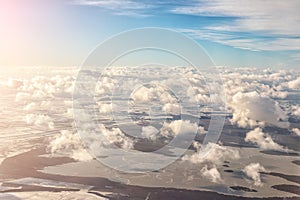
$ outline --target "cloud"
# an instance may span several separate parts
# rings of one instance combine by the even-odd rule
[[[117,79],[113,79],[113,78],[105,76],[104,78],[103,76],[96,86],[95,94],[96,93],[98,95],[109,95],[113,92],[114,88],[118,86],[118,81]],[[115,72],[114,71],[113,69],[111,73]],[[113,76],[113,75],[114,74],[110,75]]]
[[[298,38],[300,34],[300,29],[297,24],[300,19],[297,9],[300,5],[299,1],[295,0],[288,4],[278,1],[273,1],[247,0],[243,1],[233,0],[214,0],[210,1],[205,1],[195,2],[174,8],[170,10],[172,13],[180,14],[202,16],[216,16],[225,18],[201,29],[186,29],[182,31],[196,38],[205,39],[242,49],[255,50],[253,51],[262,50],[268,51],[285,50],[300,50],[300,39]]]
[[[96,156],[101,156],[101,154],[100,149],[105,148],[114,148],[117,146],[116,145],[125,150],[133,149],[135,141],[132,139],[128,137],[118,128],[113,128],[109,129],[104,126],[103,124],[99,124],[99,128],[97,132],[93,130],[86,130],[86,133],[82,132],[80,134],[81,137],[85,143],[84,143],[91,151]]]
[[[152,16],[158,14],[179,14],[210,17],[220,17],[224,20],[218,20],[198,29],[190,29],[186,28],[183,32],[187,33],[194,37],[205,39],[242,49],[271,51],[282,50],[300,50],[300,29],[298,25],[300,18],[298,14],[299,1],[293,0],[287,4],[283,2],[269,0],[265,1],[255,0],[246,0],[242,1],[236,0],[205,0],[184,2],[164,1],[147,1],[127,0],[123,1],[119,0],[77,0],[72,3],[78,5],[96,7],[116,15],[137,16],[141,17]]]
[[[47,116],[48,115],[38,114],[28,114],[25,116],[25,120],[27,124],[33,125],[44,128],[46,127],[50,129],[54,129],[54,123],[51,117]]]
[[[34,102],[30,102],[32,103],[27,104],[23,109],[27,111],[29,111],[34,110],[38,108],[37,104]]]
[[[197,152],[191,155],[187,155],[183,157],[183,160],[189,161],[192,163],[203,163],[215,165],[220,165],[226,160],[236,160],[240,158],[239,152],[236,150],[230,147],[221,146],[221,145],[213,143],[209,143],[205,146],[201,148],[199,148],[199,143],[194,143],[194,147],[195,145],[197,149]]]
[[[23,85],[23,80],[17,79],[9,78],[7,82],[6,83],[6,84],[8,87],[17,89]]]
[[[209,91],[207,91],[207,88],[201,87],[195,87],[190,86],[187,90],[187,96],[190,97],[190,101],[193,103],[198,102],[196,103],[207,104],[211,103],[211,99],[209,95]]]
[[[256,128],[253,130],[248,132],[246,135],[245,141],[254,143],[259,146],[259,147],[263,149],[280,150],[284,150],[284,148],[280,145],[274,142],[270,135],[267,134],[263,132],[261,128]]]
[[[99,109],[100,114],[110,114],[112,111],[112,104],[110,103],[98,103]]]
[[[232,122],[237,124],[238,126],[243,128],[248,127],[263,126],[265,123],[274,125],[279,127],[286,128],[290,125],[287,121],[287,116],[284,111],[280,108],[279,104],[265,95],[260,95],[256,92],[247,92],[245,93],[239,92],[233,96],[232,101],[228,103],[230,108],[232,108],[233,112]]]
[[[18,102],[25,101],[25,102],[29,100],[30,100],[31,96],[29,93],[22,92],[18,92],[16,95],[16,99],[15,97],[16,102]]]
[[[293,111],[292,112],[293,115],[298,116],[300,117],[300,106],[292,106]]]
[[[136,103],[153,103],[154,101],[158,101],[165,104],[169,103],[176,104],[177,104],[177,100],[175,96],[166,88],[162,86],[155,84],[156,85],[152,85],[142,86],[135,90],[131,96],[131,99]]]
[[[188,120],[174,120],[169,123],[165,122],[162,128],[161,133],[164,136],[170,136],[183,135],[187,134],[196,133],[198,128],[198,127],[197,123],[193,123]]]
[[[297,79],[291,81],[287,83],[288,88],[293,89],[300,89],[300,77],[295,78]]]
[[[152,126],[143,126],[141,135],[151,140],[155,140],[161,137],[167,137],[165,138],[173,137],[178,135],[182,136],[195,133],[204,134],[206,133],[204,127],[200,126],[197,125],[197,123],[193,123],[188,120],[176,120],[169,122],[165,122],[160,130]]]
[[[74,80],[75,80],[73,76],[65,75],[67,76],[56,75],[58,76],[52,76],[48,77],[42,76],[36,76],[29,80],[24,80],[22,86],[18,88],[23,92],[28,93],[30,94],[32,99],[52,98],[56,96],[60,96],[62,95],[69,94],[72,92],[74,84]]]
[[[174,104],[168,103],[164,105],[162,109],[166,114],[179,115],[181,114],[181,108],[179,104]]]
[[[261,179],[259,172],[264,172],[266,171],[265,168],[258,163],[252,163],[248,165],[242,170],[244,172],[246,176],[250,178],[254,181],[254,185],[258,186],[262,186]]]
[[[154,6],[153,4],[145,3],[140,1],[124,0],[125,1],[119,0],[77,0],[72,3],[76,5],[91,6],[97,7],[111,12],[116,15],[133,16],[138,16],[142,17],[149,16],[147,8],[148,10]]]
[[[300,129],[297,128],[293,128],[292,130],[296,135],[300,136]]]
[[[142,131],[141,135],[151,140],[155,140],[157,136],[157,135],[159,132],[159,130],[152,126],[144,126],[142,127]]]
[[[254,37],[250,37],[245,34],[242,35],[235,32],[231,32],[218,30],[213,30],[209,28],[197,29],[192,29],[187,28],[183,29],[178,29],[178,31],[189,35],[194,38],[204,40],[208,40],[219,43],[224,45],[231,46],[236,48],[254,51],[275,51],[292,50],[297,51],[295,50],[300,50],[299,46],[300,42],[300,39],[296,38],[290,38],[268,37],[268,39],[261,36]]]
[[[68,156],[76,160],[81,161],[88,161],[93,159],[93,157],[84,149],[82,145],[79,137],[71,131],[67,130],[62,130],[59,135],[58,135],[49,143],[48,148],[53,155],[56,154],[64,154],[62,155]]]
[[[205,167],[203,167],[200,171],[203,177],[207,178],[208,179],[212,182],[217,183],[219,183],[223,181],[219,172],[217,168],[215,167],[211,167],[213,168],[208,169],[208,167],[206,164]]]
[[[193,142],[193,145],[196,150],[196,152],[191,155],[186,155],[181,159],[184,161],[188,161],[194,164],[205,164],[200,171],[203,177],[204,177],[215,183],[219,183],[223,181],[217,167],[218,166],[222,165],[224,161],[232,160],[236,160],[240,158],[239,152],[236,150],[230,147],[221,146],[221,145],[213,143],[209,143],[205,146],[201,147],[200,143],[196,142]]]
[[[299,50],[300,39],[298,38],[300,34],[300,29],[298,25],[300,18],[298,14],[298,7],[300,6],[300,2],[296,0],[289,2],[289,4],[279,1],[273,1],[269,0],[265,1],[255,0],[246,0],[242,1],[234,0],[214,0],[210,1],[199,1],[188,3],[182,6],[178,6],[170,9],[170,12],[180,14],[202,16],[215,16],[222,17],[227,20],[217,22],[214,24],[207,26],[201,30],[192,30],[188,31],[201,38],[202,37],[210,38],[213,41],[243,49],[262,50]],[[242,33],[251,33],[251,35]]]

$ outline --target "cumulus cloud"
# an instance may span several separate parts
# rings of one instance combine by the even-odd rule
[[[96,88],[95,93],[99,95],[107,95],[112,93],[114,89],[114,88],[118,86],[118,80],[110,77],[105,76],[103,77],[102,77],[100,81],[97,84]],[[112,71],[113,73],[113,70]]]
[[[34,102],[30,102],[32,103],[27,104],[23,109],[27,111],[35,110],[37,108],[37,104]]]
[[[195,133],[197,132],[198,127],[197,123],[193,123],[188,120],[175,120],[168,123],[169,122],[165,122],[161,130],[161,135],[166,137],[171,136],[181,135]],[[199,128],[202,130],[200,127]]]
[[[292,130],[296,135],[300,136],[300,129],[297,128],[293,128]]]
[[[113,128],[109,129],[104,126],[103,124],[99,124],[99,129],[98,127],[97,131],[93,130],[86,130],[86,133],[82,132],[80,137],[86,142],[84,143],[91,151],[96,156],[102,156],[100,151],[104,148],[121,148],[125,150],[133,149],[135,141],[132,139],[128,137],[118,128]]]
[[[287,83],[287,86],[291,89],[300,89],[300,77],[298,77],[298,78]]]
[[[197,143],[194,143],[194,147],[198,148],[197,152],[191,155],[187,155],[183,157],[183,160],[189,161],[193,163],[206,163],[215,165],[219,165],[223,163],[226,160],[236,160],[240,158],[239,152],[236,150],[230,147],[221,146],[221,145],[213,143],[209,143],[205,146],[203,148],[199,148],[201,144]]]
[[[19,89],[23,92],[29,93],[30,94],[32,99],[52,98],[63,94],[70,94],[72,91],[74,84],[74,77],[69,75],[63,76],[58,75],[56,76],[49,77],[41,76],[36,76],[29,80],[24,80],[23,83]]]
[[[71,131],[67,130],[62,130],[59,135],[58,135],[52,140],[48,146],[52,154],[62,154],[66,156],[68,156],[76,160],[81,161],[88,161],[93,159],[91,155],[84,149],[82,145],[79,137]]]
[[[292,111],[293,109],[292,113],[293,115],[298,116],[300,117],[300,106],[292,106]]]
[[[9,78],[7,82],[6,83],[7,86],[11,88],[15,88],[16,89],[23,85],[23,80],[17,79]]]
[[[286,128],[290,125],[287,121],[287,116],[283,110],[280,107],[278,103],[266,96],[260,95],[256,92],[247,92],[245,93],[239,92],[233,96],[231,102],[229,102],[229,106],[232,108],[233,112],[232,122],[236,123],[240,127],[244,127],[242,128],[248,127],[263,126],[265,123],[274,125],[280,127]]]
[[[246,135],[245,141],[247,142],[251,142],[259,146],[260,148],[265,149],[280,150],[284,150],[284,148],[280,145],[274,142],[270,135],[267,134],[263,132],[264,131],[260,128],[256,128],[253,130],[248,132]]]
[[[259,172],[264,172],[266,171],[265,168],[258,163],[252,163],[248,165],[242,170],[244,172],[246,176],[250,178],[254,181],[254,185],[258,186],[262,186],[260,174]]]
[[[223,181],[219,172],[217,168],[215,167],[213,167],[209,169],[207,165],[205,165],[201,170],[201,172],[202,176],[210,180],[211,182],[218,183]]]
[[[203,166],[200,172],[201,172],[202,176],[215,183],[219,183],[223,181],[219,172],[217,168],[219,166],[226,160],[226,161],[231,160],[236,160],[240,158],[239,152],[231,147],[227,147],[219,145],[220,144],[209,143],[205,146],[201,147],[200,143],[196,142],[193,142],[193,145],[196,150],[196,152],[191,155],[185,155],[182,159],[182,160],[192,162],[190,163],[197,164],[204,164],[204,168]]]
[[[182,134],[186,134],[197,131],[198,125],[195,123],[191,123],[190,121],[186,120],[174,120],[176,121],[172,121],[169,125],[169,128],[173,131],[175,135]]]
[[[33,125],[44,128],[46,127],[50,129],[54,129],[54,123],[51,117],[47,116],[48,115],[38,114],[28,114],[25,116],[25,120],[27,124]]]
[[[179,104],[174,104],[168,103],[164,105],[162,109],[166,114],[179,115],[181,114],[181,108]]]
[[[160,130],[152,126],[143,126],[142,129],[142,136],[152,140],[156,140],[158,138],[163,137],[167,138],[172,137],[179,135],[183,136],[186,135],[195,133],[204,134],[206,133],[204,127],[200,126],[197,125],[197,123],[193,123],[188,120],[176,120],[169,122],[165,122]]]
[[[129,138],[118,128],[113,128],[110,130],[106,128],[103,124],[99,124],[100,128],[101,136],[104,136],[104,138],[102,138],[102,144],[106,146],[110,146],[112,144],[117,143],[121,144],[121,147],[125,149],[132,149],[134,145],[134,141]],[[98,138],[97,136],[96,138]]]
[[[156,84],[151,84],[153,85],[142,86],[136,89],[132,95],[131,96],[134,102],[141,103],[149,103],[149,102],[153,103],[154,101],[158,101],[165,104],[170,103],[176,104],[177,102],[176,98],[172,95],[170,91],[164,87]]]
[[[99,109],[100,114],[110,114],[112,111],[112,104],[108,103],[98,103]]]
[[[159,131],[159,130],[152,126],[144,126],[142,127],[142,131],[141,135],[149,139],[154,140],[155,140]]]
[[[29,93],[21,92],[20,92],[16,94],[16,99],[15,97],[16,102],[26,101],[30,100],[31,96]]]

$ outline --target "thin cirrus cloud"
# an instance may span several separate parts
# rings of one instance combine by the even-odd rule
[[[208,38],[219,43],[243,49],[268,51],[289,50],[300,50],[300,29],[299,25],[300,19],[298,12],[300,5],[300,1],[291,1],[287,2],[266,0],[268,1],[252,0],[239,1],[235,0],[214,0],[210,1],[198,1],[189,5],[177,7],[169,11],[178,14],[182,14],[198,16],[214,16],[226,18],[232,18],[218,23],[217,23],[206,26],[202,29],[189,29],[184,31],[200,38]]]
[[[267,1],[253,0],[237,1],[239,0],[213,0],[211,1],[198,1],[186,6],[177,7],[171,10],[171,12],[179,14],[184,14],[206,16],[234,17],[234,20],[229,24],[225,23],[217,25],[208,26],[209,29],[221,31],[266,31],[270,34],[295,36],[299,36],[300,29],[299,25],[300,15],[298,14],[300,2],[293,0],[288,2],[268,0]]]
[[[233,0],[201,0],[185,2],[181,1],[171,2],[173,1],[165,1],[161,2],[157,1],[145,1],[127,0],[123,1],[119,0],[76,0],[71,3],[78,5],[97,7],[110,12],[115,15],[121,15],[143,17],[150,17],[157,14],[168,14],[187,15],[197,17],[219,17],[221,20],[216,19],[214,22],[210,22],[196,28],[194,27],[178,29],[179,31],[184,32],[198,38],[209,40],[225,45],[241,49],[245,49],[255,51],[296,51],[300,50],[300,16],[298,12],[300,5],[300,1],[294,0],[287,2],[276,0],[269,0],[265,1],[255,0],[247,0],[243,1]]]
[[[144,3],[140,1],[136,1],[126,0],[123,1],[119,0],[76,0],[72,2],[72,4],[86,6],[91,6],[98,7],[111,12],[115,15],[134,16],[141,17],[145,17],[150,15],[145,11],[153,8],[153,5]]]

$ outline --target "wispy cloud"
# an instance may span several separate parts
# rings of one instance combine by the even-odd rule
[[[180,6],[169,10],[174,13],[181,14],[208,16],[217,16],[236,17],[231,23],[227,24],[228,23],[208,27],[209,29],[227,31],[241,31],[245,32],[254,31],[261,31],[269,34],[299,36],[300,30],[299,21],[300,23],[300,17],[299,13],[300,1],[294,0],[287,2],[275,0],[268,0],[264,1],[258,0],[245,0],[241,1],[237,0],[213,0],[209,1],[198,1],[186,6]]]
[[[293,0],[288,2],[268,0],[264,1],[256,0],[246,0],[242,1],[234,0],[217,0],[205,1],[201,0],[185,6],[179,6],[170,10],[171,13],[199,16],[216,16],[226,18],[226,20],[217,21],[213,24],[201,27],[197,30],[190,29],[183,31],[198,38],[213,40],[212,41],[242,49],[274,51],[283,50],[300,50],[300,28],[299,24],[300,20],[299,9],[300,5],[300,1]]]
[[[115,15],[120,15],[140,17],[147,17],[159,14],[165,14],[190,15],[196,17],[220,17],[221,20],[209,21],[209,24],[201,25],[199,19],[199,27],[186,29],[182,29],[182,31],[192,36],[200,39],[204,39],[241,49],[245,49],[255,51],[284,51],[289,50],[296,51],[300,50],[300,16],[298,13],[300,6],[300,1],[296,0],[291,0],[288,2],[277,0],[267,0],[263,1],[259,0],[206,0],[178,1],[174,2],[169,0],[165,1],[112,0],[111,0],[75,0],[71,3],[78,5],[98,7]],[[182,28],[189,26],[185,25]]]
[[[115,15],[136,16],[144,17],[149,15],[148,11],[154,7],[154,5],[140,1],[124,0],[76,0],[71,3],[76,4],[74,5],[91,6],[98,7],[111,12]]]
[[[274,37],[252,36],[240,34],[235,32],[223,31],[218,31],[206,29],[177,29],[181,32],[189,35],[194,38],[205,40],[209,40],[215,42],[241,49],[245,49],[253,51],[274,51],[295,50],[300,50],[300,38],[290,37],[286,38]]]

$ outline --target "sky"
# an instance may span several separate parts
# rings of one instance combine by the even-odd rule
[[[184,34],[193,39],[205,49],[216,65],[238,67],[255,67],[298,68],[300,61],[300,16],[299,12],[300,6],[300,1],[294,0],[287,1],[271,0],[262,1],[258,0],[210,0],[173,1],[125,0],[29,0],[24,1],[14,0],[0,0],[0,68],[19,66],[79,66],[94,48],[107,39],[121,32],[136,28],[151,27],[158,27],[171,29]]]

